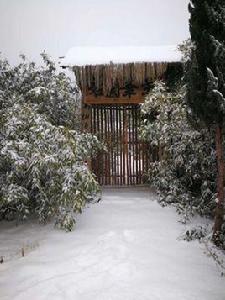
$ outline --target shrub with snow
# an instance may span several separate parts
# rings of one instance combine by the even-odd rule
[[[22,63],[15,67],[10,66],[6,60],[0,60],[0,180],[0,219],[11,219],[18,218],[25,219],[30,215],[36,215],[42,223],[56,216],[56,225],[70,231],[75,224],[74,212],[81,212],[87,200],[98,192],[98,185],[93,174],[88,169],[84,161],[93,154],[101,146],[96,137],[79,133],[79,102],[77,89],[71,85],[70,79],[63,74],[56,74],[55,66],[47,56],[43,53],[44,67],[36,68],[34,63],[27,63],[23,57]]]
[[[215,207],[216,187],[216,158],[212,135],[207,129],[193,129],[188,120],[187,108],[184,99],[185,92],[183,87],[174,92],[168,91],[164,83],[160,82],[156,82],[155,87],[152,91],[146,98],[142,108],[143,119],[144,119],[141,130],[142,137],[149,142],[153,146],[158,147],[161,154],[159,161],[152,162],[149,171],[149,180],[156,188],[160,195],[160,202],[164,205],[169,203],[175,205],[180,213],[187,217],[196,212],[202,215],[212,215]]]

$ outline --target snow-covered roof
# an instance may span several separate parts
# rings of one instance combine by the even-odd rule
[[[122,64],[137,62],[176,62],[181,60],[181,53],[177,50],[177,46],[171,45],[169,46],[145,46],[135,47],[131,46],[125,47],[121,46],[117,47],[74,47],[69,50],[66,55],[61,62],[61,66],[76,66],[93,65],[108,64],[112,62],[116,64],[124,63]]]

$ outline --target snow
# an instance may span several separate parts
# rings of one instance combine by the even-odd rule
[[[220,274],[213,260],[204,254],[204,246],[196,241],[192,242],[180,241],[178,237],[185,226],[177,222],[177,215],[173,208],[161,208],[156,200],[156,196],[145,188],[139,189],[130,188],[112,189],[103,190],[103,200],[95,204],[91,204],[77,220],[77,229],[70,234],[53,228],[52,223],[45,226],[32,223],[15,226],[1,223],[0,242],[0,255],[6,255],[7,260],[0,267],[0,299],[5,300],[68,300],[72,299],[87,300],[175,300],[225,300],[225,279]],[[25,247],[25,257],[20,257],[21,247]]]
[[[126,47],[120,46],[122,47],[74,47],[69,50],[64,58],[62,59],[60,64],[63,66],[78,66],[89,65],[108,64],[112,62],[116,64],[122,63],[145,62],[174,62],[181,61],[181,53],[178,51],[177,46],[170,45],[168,46],[146,46],[134,47],[130,46]]]

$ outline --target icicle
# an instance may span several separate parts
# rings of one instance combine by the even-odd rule
[[[146,78],[152,78],[152,67],[150,63],[147,63],[146,66]]]
[[[139,64],[135,63],[133,65],[133,83],[136,85],[138,81],[138,65]]]
[[[164,62],[163,65],[163,75],[165,73],[167,69],[168,63]]]
[[[102,92],[104,96],[108,96],[114,86],[119,85],[119,89],[124,89],[125,83],[133,80],[134,86],[140,87],[144,84],[146,79],[153,81],[162,77],[165,72],[167,68],[167,62],[155,63],[137,63],[121,64],[113,64],[111,63],[107,65],[91,65],[79,67],[77,66],[73,68],[77,81],[77,83],[80,87],[84,95],[91,87],[94,78],[96,87],[96,88]]]
[[[129,64],[126,64],[125,67],[125,81],[128,82],[130,81],[130,71]]]
[[[123,66],[122,64],[118,64],[117,67],[117,78],[120,89],[121,88],[123,87]]]
[[[108,96],[110,89],[110,67],[108,64],[106,67],[106,93]]]
[[[151,63],[151,78],[154,82],[156,78],[155,73],[155,67],[154,63]]]
[[[100,90],[104,91],[103,90],[103,65],[102,65],[100,66],[99,67],[99,86]]]
[[[155,69],[155,74],[156,78],[160,78],[161,76],[161,63],[154,63]]]
[[[88,89],[90,89],[91,85],[91,66],[88,66],[88,78],[87,79]]]
[[[86,72],[85,67],[82,67],[82,81],[83,91],[85,95],[87,91],[86,80]]]
[[[103,95],[106,95],[106,68],[107,67],[103,66],[103,70],[102,74],[103,80]]]
[[[83,88],[79,85],[81,84],[80,79],[79,69],[78,69],[75,67],[73,67],[73,71],[75,75],[76,80],[76,84],[80,87],[78,88]]]
[[[98,72],[99,70],[99,66],[97,66],[99,65],[95,66],[95,85],[98,90],[99,88],[99,72]]]

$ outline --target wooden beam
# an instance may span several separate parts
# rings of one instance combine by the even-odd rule
[[[144,100],[145,96],[135,95],[130,98],[126,97],[116,98],[112,98],[101,96],[102,97],[89,96],[85,96],[83,100],[84,103],[87,104],[135,104],[144,103]]]

